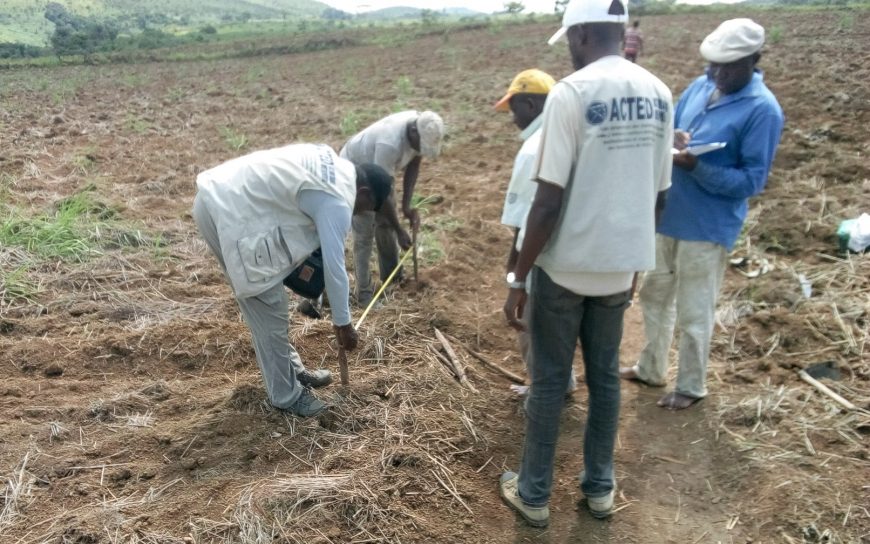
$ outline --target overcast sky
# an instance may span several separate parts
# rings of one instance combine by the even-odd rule
[[[465,7],[485,13],[504,11],[505,0],[476,0],[472,2],[468,0],[320,0],[325,3],[347,12],[354,13],[389,7],[404,6],[433,9],[441,9],[451,7]],[[555,0],[522,0],[526,7],[525,12],[537,12],[552,13],[555,5]]]

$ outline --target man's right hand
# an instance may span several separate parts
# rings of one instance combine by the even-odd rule
[[[681,151],[687,148],[691,139],[691,133],[681,130],[674,130],[674,148]]]
[[[339,346],[348,351],[352,351],[356,349],[358,345],[358,336],[357,332],[351,323],[343,326],[334,326],[335,332]]]
[[[527,301],[527,292],[523,289],[512,289],[508,290],[508,295],[503,310],[508,322],[509,326],[521,332],[526,330],[526,326],[523,324],[522,319],[525,305]]]
[[[405,229],[399,229],[397,232],[397,237],[398,243],[400,247],[403,251],[407,251],[413,245],[411,236],[409,234]]]
[[[411,209],[404,209],[403,213],[406,219],[408,220],[412,230],[415,232],[419,230],[421,222],[419,213],[417,209],[409,208]]]

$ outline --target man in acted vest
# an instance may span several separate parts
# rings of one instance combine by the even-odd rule
[[[271,405],[303,417],[314,416],[327,406],[308,389],[329,384],[332,376],[326,370],[310,371],[305,369],[299,355],[288,339],[288,297],[282,281],[320,246],[322,252],[326,292],[333,303],[332,319],[339,344],[347,350],[354,350],[358,342],[348,306],[349,287],[344,258],[344,243],[351,226],[351,214],[378,210],[392,191],[392,177],[379,167],[369,164],[357,166],[341,158],[327,145],[295,144],[279,148],[259,151],[229,161],[199,174],[192,214],[200,232],[220,264],[232,287],[243,317],[251,331],[257,359]]]
[[[679,330],[678,371],[675,390],[659,399],[658,406],[676,410],[685,409],[706,396],[706,374],[717,301],[726,266],[728,252],[733,248],[746,217],[749,198],[763,191],[783,127],[783,113],[776,99],[764,84],[762,73],[756,69],[764,39],[764,28],[749,19],[732,19],[724,22],[702,42],[700,53],[710,63],[706,74],[696,79],[682,95],[675,111],[676,147],[683,150],[675,156],[672,183],[658,228],[656,268],[645,276],[640,293],[647,343],[636,365],[619,370],[623,378],[657,386],[666,385],[670,349],[675,327]],[[700,155],[705,147],[713,150]]]
[[[562,27],[549,42],[553,43],[566,34],[575,72],[557,83],[549,93],[543,114],[541,142],[533,175],[538,184],[504,310],[510,326],[522,329],[522,316],[527,310],[533,351],[528,365],[531,385],[526,404],[526,436],[519,473],[505,472],[500,479],[500,493],[505,502],[533,526],[547,526],[559,422],[578,338],[582,350],[588,394],[588,412],[583,449],[584,470],[579,484],[593,517],[606,517],[612,513],[615,483],[613,458],[620,406],[618,363],[624,312],[630,302],[632,282],[635,272],[652,269],[655,262],[655,209],[661,192],[670,185],[673,134],[671,92],[657,77],[620,56],[627,9],[622,0],[571,0],[563,16]],[[532,281],[530,304],[526,307],[526,281]]]

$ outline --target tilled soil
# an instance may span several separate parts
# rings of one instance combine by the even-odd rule
[[[516,72],[536,65],[560,78],[571,71],[566,49],[544,45],[556,23],[533,23],[427,35],[405,43],[239,59],[17,70],[0,73],[0,200],[27,213],[49,212],[64,198],[84,190],[112,211],[112,228],[95,233],[103,249],[83,262],[36,260],[19,248],[0,248],[4,273],[24,265],[40,292],[29,301],[5,297],[0,308],[0,469],[7,483],[0,524],[3,543],[181,542],[861,542],[870,532],[867,493],[867,417],[843,413],[796,378],[795,370],[821,359],[832,359],[846,377],[837,390],[868,409],[868,260],[862,256],[836,256],[837,222],[866,210],[870,189],[867,160],[868,64],[863,62],[868,23],[864,11],[763,11],[751,15],[769,30],[762,66],[787,115],[786,130],[767,192],[755,200],[740,254],[762,255],[775,270],[754,280],[729,271],[723,302],[710,380],[711,396],[691,410],[674,414],[654,406],[661,390],[625,385],[617,458],[619,510],[610,521],[595,521],[584,511],[576,480],[581,464],[585,395],[581,387],[563,414],[549,530],[528,529],[500,502],[496,477],[519,464],[524,430],[520,403],[503,378],[466,356],[459,342],[517,373],[523,373],[513,335],[502,318],[503,267],[511,234],[497,223],[517,143],[509,117],[491,110]],[[395,290],[364,331],[365,347],[352,358],[350,391],[333,386],[319,393],[337,406],[329,417],[302,421],[268,409],[250,341],[225,281],[195,231],[189,212],[196,173],[242,153],[295,141],[322,141],[339,148],[352,129],[403,108],[434,109],[445,117],[451,133],[442,158],[424,163],[418,192],[439,197],[426,208],[420,283]],[[678,93],[704,68],[696,48],[705,34],[734,13],[645,17],[646,54],[639,60]],[[329,324],[295,316],[290,333],[308,366],[338,369]],[[454,382],[426,346],[434,343],[433,326],[453,336],[476,393]],[[636,305],[628,313],[622,358],[630,363],[643,346],[642,322]],[[794,272],[804,270],[814,279],[815,298],[803,302]]]

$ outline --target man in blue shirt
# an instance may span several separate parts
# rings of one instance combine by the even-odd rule
[[[707,395],[705,380],[717,300],[729,253],[738,238],[748,210],[748,199],[763,191],[782,131],[783,113],[776,99],[763,82],[763,74],[756,69],[764,39],[764,28],[749,19],[732,19],[724,22],[704,40],[699,51],[709,63],[707,73],[694,81],[680,98],[675,111],[675,147],[681,151],[674,155],[672,183],[657,231],[656,269],[646,275],[640,295],[643,310],[647,343],[636,366],[620,369],[621,377],[656,386],[665,386],[669,352],[675,326],[680,332],[676,390],[661,398],[657,405],[675,410],[687,408]],[[715,143],[725,145],[702,155],[698,146]]]

